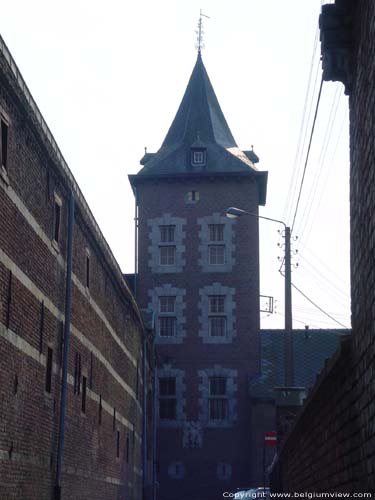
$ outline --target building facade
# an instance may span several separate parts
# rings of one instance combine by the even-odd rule
[[[115,260],[3,40],[0,37],[0,107],[1,129],[0,152],[0,499],[48,500],[61,498],[65,500],[141,499],[142,495],[142,453],[144,386],[144,341],[146,333],[140,312]],[[63,381],[66,367],[66,386]]]
[[[138,248],[137,299],[141,307],[151,309],[155,314],[157,359],[157,463],[160,500],[185,499],[216,499],[231,488],[259,483],[260,479],[254,475],[250,432],[250,400],[248,394],[248,377],[260,371],[259,306],[259,261],[258,218],[249,216],[237,220],[226,218],[226,208],[235,205],[257,216],[259,205],[265,205],[267,173],[258,171],[255,165],[258,159],[253,151],[241,151],[234,140],[218,102],[199,53],[198,57],[179,109],[158,153],[146,153],[140,163],[144,166],[137,175],[130,176],[138,211]]]

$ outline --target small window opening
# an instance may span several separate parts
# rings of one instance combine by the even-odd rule
[[[18,392],[18,377],[16,373],[14,380],[14,394],[15,396]]]
[[[90,355],[90,365],[89,382],[89,386],[92,391],[93,387],[93,352],[91,352]]]
[[[74,394],[80,394],[81,384],[81,355],[78,353],[76,353],[75,357],[75,361],[74,382]]]
[[[117,430],[116,443],[116,457],[119,458],[120,454],[120,431]]]
[[[46,370],[46,379],[45,388],[48,393],[52,392],[51,391],[52,381],[52,377],[53,357],[53,351],[52,349],[48,347],[47,349]]]
[[[54,210],[54,229],[53,233],[54,241],[59,244],[60,231],[61,215],[61,204],[56,200],[55,199]]]
[[[101,425],[102,421],[102,397],[100,394],[99,399],[99,425]]]
[[[83,413],[86,413],[86,404],[87,386],[87,379],[84,375],[82,378],[82,396],[81,409]]]
[[[44,301],[41,302],[40,320],[39,339],[39,352],[41,353],[43,349],[43,345],[44,325],[44,318],[45,314]]]
[[[1,145],[0,149],[1,157],[1,166],[4,167],[7,171],[8,161],[8,126],[6,122],[2,119],[1,120]]]
[[[90,257],[87,253],[86,255],[86,287],[89,288],[90,286]]]

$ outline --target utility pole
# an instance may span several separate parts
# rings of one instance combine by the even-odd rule
[[[284,253],[285,273],[285,319],[284,342],[284,381],[286,387],[294,387],[293,337],[292,324],[292,294],[291,271],[291,229],[283,221],[251,213],[235,207],[229,207],[226,212],[227,217],[234,218],[246,215],[278,223],[284,225],[285,249]]]
[[[290,227],[285,226],[285,301],[285,323],[284,344],[285,366],[285,386],[290,387],[294,386],[294,373],[293,350],[292,316],[292,301],[291,278],[291,234]]]

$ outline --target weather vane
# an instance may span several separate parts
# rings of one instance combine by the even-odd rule
[[[198,23],[198,28],[196,31],[197,39],[197,43],[196,47],[198,51],[198,53],[201,53],[201,51],[204,47],[203,36],[204,34],[202,17],[205,17],[209,19],[209,16],[203,14],[201,8],[200,11],[200,15]]]

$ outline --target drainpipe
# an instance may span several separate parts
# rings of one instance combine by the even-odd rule
[[[147,331],[145,330],[143,338],[143,401],[143,457],[143,484],[144,500],[146,500],[147,476],[147,413],[147,365],[146,367],[147,359]]]
[[[157,367],[155,362],[154,372],[153,385],[153,489],[152,500],[156,500],[157,488],[157,457],[156,453],[157,439],[157,397],[156,393],[157,383]]]
[[[65,315],[64,334],[64,343],[63,358],[62,377],[61,398],[60,405],[59,428],[58,446],[57,467],[55,487],[55,500],[61,500],[61,486],[62,464],[64,443],[65,431],[65,423],[67,388],[68,362],[70,332],[71,312],[72,290],[72,256],[74,229],[74,199],[73,192],[70,192],[69,207],[68,232],[67,262],[66,285]]]
[[[152,439],[152,500],[156,500],[157,487],[156,447],[157,443],[156,439],[157,435],[157,398],[156,394],[157,382],[157,368],[155,346],[155,314],[153,311],[152,320],[152,352],[154,357],[153,384],[153,419],[152,424],[153,428]]]
[[[138,266],[138,206],[137,191],[135,187],[134,189],[135,205],[135,213],[134,217],[135,229],[134,227],[135,232],[134,237],[135,237],[134,246],[134,260],[135,258],[134,267],[134,296],[137,300],[137,288],[138,282],[137,284]]]

